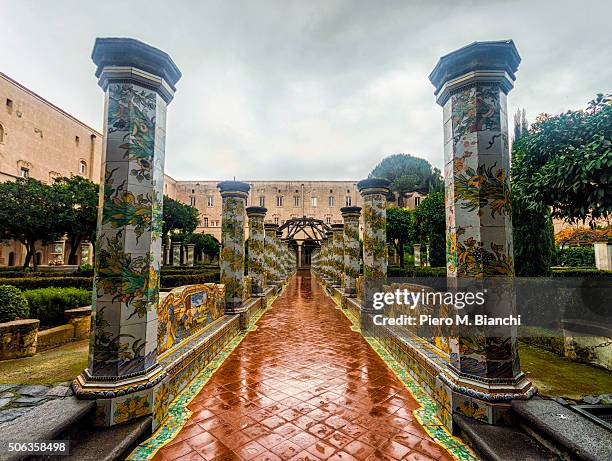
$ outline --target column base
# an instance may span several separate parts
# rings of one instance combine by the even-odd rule
[[[92,377],[87,369],[75,378],[72,388],[77,398],[96,400],[96,408],[94,422],[96,426],[107,427],[128,422],[134,419],[153,414],[153,425],[152,430],[156,429],[167,415],[168,401],[168,387],[169,379],[162,367],[158,365],[144,375],[123,378],[119,379],[111,377]]]
[[[515,424],[510,409],[510,401],[515,400],[528,400],[537,393],[537,389],[522,372],[514,379],[500,379],[471,377],[460,374],[451,368],[447,368],[436,377],[434,395],[437,405],[437,416],[452,433],[453,429],[452,414],[459,414],[487,424],[496,425],[510,425]]]

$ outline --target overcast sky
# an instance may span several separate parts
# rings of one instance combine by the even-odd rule
[[[612,3],[608,1],[421,1],[289,0],[213,1],[54,1],[0,0],[0,70],[98,130],[102,128],[103,96],[95,78],[90,56],[95,37],[126,36],[140,39],[169,53],[184,74],[168,113],[166,156],[166,172],[177,179],[352,179],[364,178],[384,155],[401,152],[424,157],[435,166],[442,167],[442,110],[435,102],[428,76],[440,56],[475,40],[514,39],[522,58],[515,89],[509,94],[509,114],[523,106],[532,121],[539,112],[555,113],[583,107],[596,93],[612,91]]]

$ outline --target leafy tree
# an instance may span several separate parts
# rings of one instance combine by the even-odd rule
[[[515,141],[513,148],[513,162],[512,169],[513,187],[518,190],[528,209],[534,210],[543,205],[552,208],[552,216],[562,218],[569,222],[588,221],[592,227],[596,219],[610,215],[612,210],[612,95],[600,95],[589,103],[586,110],[568,111],[556,116],[541,115],[528,131]]]
[[[209,234],[199,233],[191,233],[187,234],[178,234],[178,240],[182,240],[184,243],[195,244],[194,252],[199,261],[202,252],[212,258],[218,258],[219,254],[220,244],[218,240],[213,236]]]
[[[440,170],[433,167],[427,160],[412,156],[408,154],[394,154],[384,158],[372,171],[369,176],[388,179],[391,183],[390,188],[398,197],[398,204],[403,207],[403,195],[409,192],[418,191],[424,193],[429,193],[443,190],[443,183]]]
[[[87,240],[94,243],[96,230],[99,187],[88,179],[78,176],[58,178],[53,186],[60,208],[57,216],[60,228],[68,237],[69,251],[68,264],[76,264],[78,251],[82,242]]]
[[[195,230],[199,221],[199,214],[197,208],[184,204],[167,196],[164,196],[163,209],[163,228],[162,230],[164,242],[165,241],[169,232],[176,230],[189,234]]]
[[[415,240],[416,236],[416,227],[413,212],[400,208],[392,207],[387,209],[386,222],[386,230],[387,240],[392,243],[400,259],[400,266],[404,268],[404,245]]]
[[[418,237],[421,242],[430,245],[429,254],[429,262],[432,267],[440,267],[446,265],[446,237],[445,232],[446,228],[445,205],[445,197],[443,192],[435,192],[430,194],[420,202],[414,211],[418,232]]]
[[[56,195],[52,187],[32,178],[19,178],[19,180],[0,183],[0,239],[7,240],[13,239],[22,243],[26,248],[26,257],[24,263],[24,269],[32,263],[36,268],[35,243],[39,240],[44,243],[48,243],[60,237],[63,233],[58,220],[59,206]]]

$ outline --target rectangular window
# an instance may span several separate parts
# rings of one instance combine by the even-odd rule
[[[209,207],[213,207],[213,202],[214,204],[213,197],[214,196],[208,196],[207,199],[207,206]]]
[[[334,198],[333,196],[329,196],[328,199],[328,203],[329,207],[333,207],[334,205]]]
[[[349,207],[347,206],[352,206],[352,200],[351,196],[346,196],[345,205],[345,206]]]
[[[279,223],[279,218],[280,217],[276,216],[274,218],[274,222],[277,226]]]
[[[265,196],[260,196],[259,199],[259,206],[261,207],[265,207]]]
[[[317,207],[317,197],[311,197],[311,207]]]
[[[190,199],[190,204],[192,207],[195,206],[196,201],[196,197],[195,196],[191,196]]]
[[[79,136],[75,136],[75,143],[78,148],[80,141],[80,140]]]
[[[282,207],[283,205],[283,197],[281,196],[277,196],[277,200],[276,201],[277,207]]]
[[[29,176],[29,169],[24,167],[21,167],[20,172],[20,176],[23,178],[28,178]]]
[[[300,197],[298,196],[294,196],[294,207],[299,207],[300,205]]]
[[[209,227],[209,221],[208,217],[204,217],[203,220],[203,227]]]
[[[415,206],[419,206],[421,197],[415,197]]]
[[[327,224],[331,224],[331,217],[329,216],[326,217],[326,222]]]

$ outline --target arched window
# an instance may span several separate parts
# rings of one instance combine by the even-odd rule
[[[79,165],[79,172],[82,176],[83,175],[87,174],[87,164],[84,160],[80,160]]]
[[[3,144],[5,140],[5,130],[3,125],[1,123],[0,126],[0,144]]]
[[[8,266],[15,266],[15,253],[10,251],[8,261]]]

